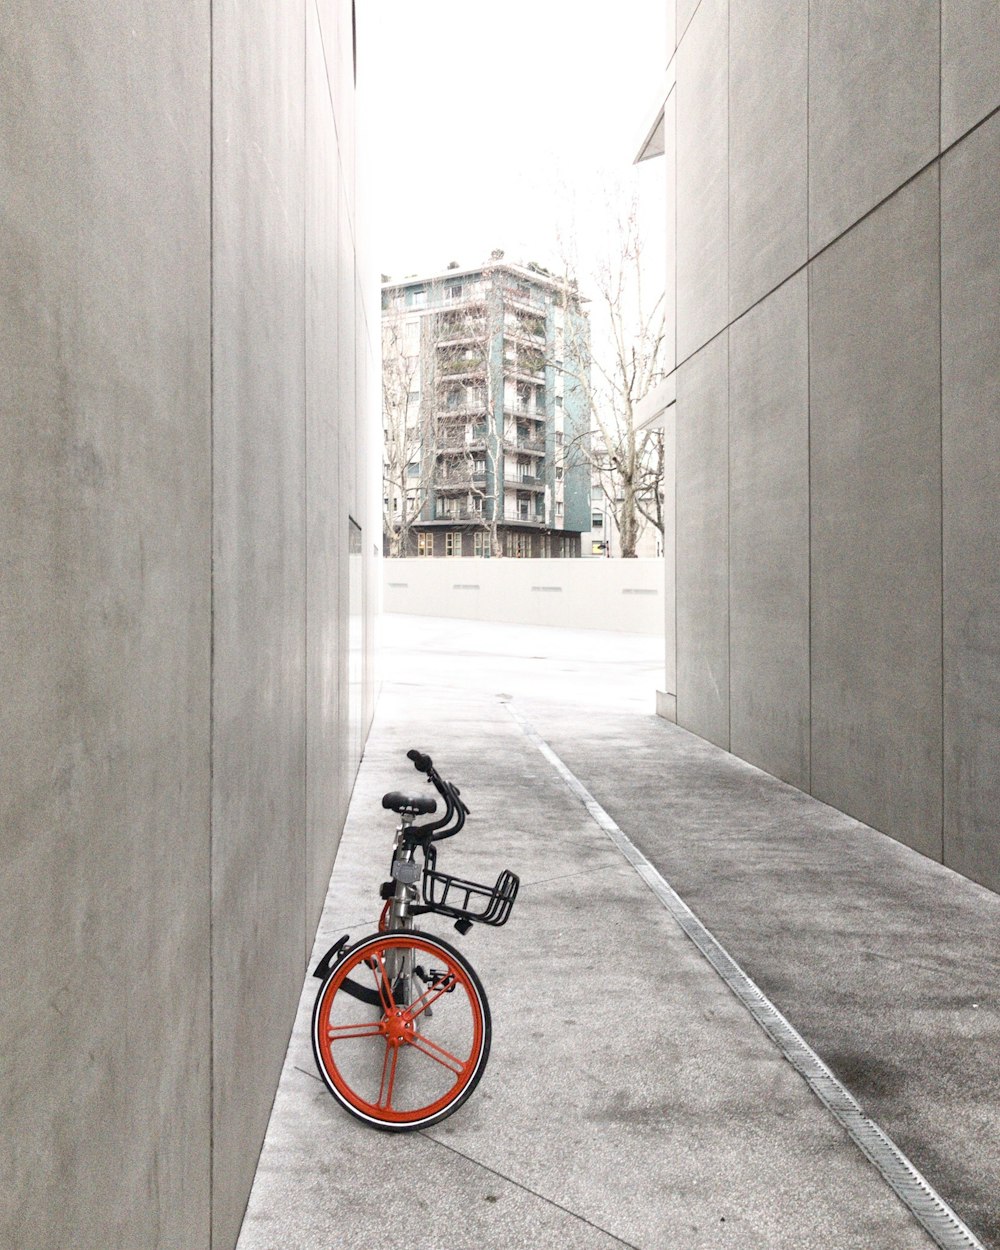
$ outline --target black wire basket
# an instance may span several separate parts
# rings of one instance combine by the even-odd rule
[[[502,870],[493,887],[468,881],[435,870],[433,859],[425,867],[422,880],[423,902],[434,912],[457,919],[499,927],[507,921],[519,889],[519,877],[508,869]]]

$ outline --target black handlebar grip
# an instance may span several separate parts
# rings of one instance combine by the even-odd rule
[[[432,767],[432,761],[430,756],[415,749],[412,749],[407,752],[407,758],[411,760],[417,770],[423,773],[429,773]]]

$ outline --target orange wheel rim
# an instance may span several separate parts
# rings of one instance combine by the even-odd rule
[[[454,1102],[475,1074],[483,1052],[484,1023],[482,1007],[476,989],[462,965],[447,958],[446,952],[411,935],[393,934],[376,944],[366,945],[354,959],[345,960],[325,987],[318,1011],[316,1042],[326,1075],[342,1099],[365,1116],[381,1123],[404,1124],[431,1118]],[[421,994],[408,1004],[397,1004],[393,998],[390,977],[386,970],[386,953],[395,950],[407,950],[447,959],[447,970],[433,983],[425,984]],[[464,994],[471,1028],[468,1044],[450,1048],[430,1035],[425,1027],[434,1015],[434,1007],[444,1008],[444,995]],[[331,1023],[330,1015],[334,999],[351,975],[366,977],[366,985],[377,989],[381,1002],[381,1019],[361,1020],[362,1010],[356,1011],[357,1018]],[[337,1053],[341,1043],[371,1041],[373,1060],[381,1059],[381,1073],[373,1069],[379,1087],[374,1098],[361,1093],[343,1071]],[[417,1062],[446,1085],[444,1089],[418,1106],[402,1107],[394,1105],[401,1059],[405,1060]]]

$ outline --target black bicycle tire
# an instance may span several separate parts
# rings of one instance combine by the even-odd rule
[[[411,1132],[430,1127],[451,1115],[460,1108],[474,1091],[482,1077],[491,1049],[492,1027],[489,1003],[480,978],[466,956],[436,934],[415,930],[371,933],[342,952],[325,977],[314,1002],[310,1034],[317,1069],[327,1089],[342,1108],[359,1121],[385,1132]],[[354,1105],[337,1088],[323,1061],[318,1034],[321,1009],[328,986],[344,963],[355,959],[358,951],[368,944],[377,944],[396,937],[407,937],[437,948],[448,959],[459,965],[474,989],[482,1020],[482,1043],[470,1077],[444,1107],[423,1118],[405,1122],[389,1121],[367,1114]]]

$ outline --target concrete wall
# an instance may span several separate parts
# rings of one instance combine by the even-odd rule
[[[664,561],[657,559],[464,559],[411,558],[383,562],[383,607],[388,612],[647,634],[662,635],[664,612]]]
[[[675,137],[665,145],[677,202],[667,223],[668,253],[676,255],[677,383],[677,718],[679,723],[994,889],[1000,889],[1000,432],[1000,111],[1000,17],[995,3],[853,0],[669,0],[676,33]]]
[[[371,360],[360,303],[368,294],[355,253],[351,3],[168,5],[66,3],[48,17],[25,0],[10,0],[0,17],[0,73],[9,90],[0,126],[3,202],[0,373],[2,565],[0,756],[0,907],[5,929],[0,972],[0,1176],[0,1245],[50,1247],[221,1249],[235,1244],[371,705],[362,620],[353,632],[355,684],[349,684],[350,514],[372,550],[363,415]],[[356,618],[374,562],[365,562],[353,598]]]

